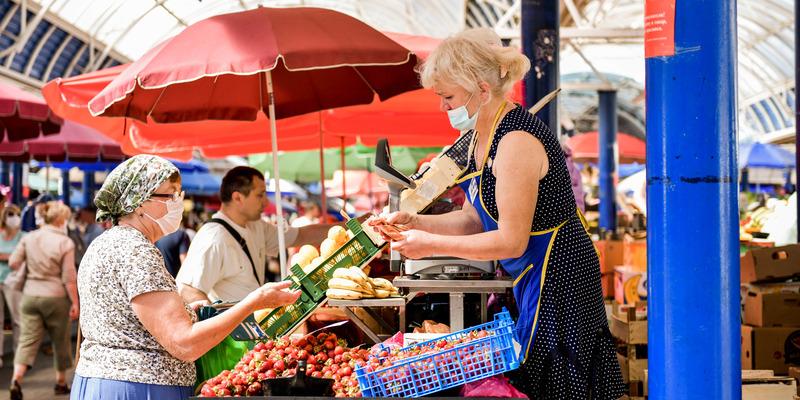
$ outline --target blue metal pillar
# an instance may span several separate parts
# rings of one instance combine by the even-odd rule
[[[12,164],[12,191],[13,203],[19,206],[23,205],[27,202],[23,198],[23,165],[16,162]]]
[[[5,186],[10,187],[11,181],[10,177],[11,173],[10,163],[5,161],[0,161],[0,184]]]
[[[84,171],[84,176],[82,188],[83,194],[83,200],[84,206],[89,206],[93,204],[94,192],[95,185],[94,172],[90,171]]]
[[[617,219],[616,200],[616,185],[618,165],[617,122],[617,93],[613,90],[602,90],[598,92],[599,98],[599,133],[598,138],[599,160],[599,193],[600,197],[599,210],[599,227],[601,232],[615,232]]]
[[[69,170],[65,169],[61,169],[62,181],[62,200],[65,205],[70,206],[70,189]]]
[[[725,400],[741,399],[741,370],[737,169],[736,58],[737,38],[736,0],[703,1],[677,0],[675,15],[675,56],[647,58],[646,69],[648,245],[649,395],[652,400],[703,398]]]
[[[526,77],[524,83],[525,92],[524,103],[526,107],[531,107],[542,98],[559,87],[559,50],[560,46],[559,29],[560,16],[559,11],[559,0],[521,0],[521,22],[522,48],[524,53],[531,61],[531,70]],[[557,101],[553,101],[536,114],[557,136],[559,133],[559,124],[557,112]]]

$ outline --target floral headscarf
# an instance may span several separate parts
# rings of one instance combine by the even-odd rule
[[[172,175],[179,171],[172,163],[160,157],[152,155],[137,155],[127,160],[114,169],[107,177],[103,185],[96,195],[94,202],[98,209],[97,221],[111,220],[116,226],[120,217],[130,214],[146,201],[157,188]]]

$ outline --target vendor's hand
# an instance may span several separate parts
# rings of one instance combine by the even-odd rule
[[[297,290],[288,290],[293,282],[287,281],[272,283],[268,283],[255,290],[248,295],[245,300],[252,308],[254,311],[266,308],[276,308],[294,303],[300,297],[301,292]]]
[[[432,235],[430,233],[418,230],[411,230],[400,233],[406,238],[404,240],[392,242],[391,249],[397,251],[407,258],[412,259],[418,259],[431,256],[434,254]]]
[[[189,303],[189,306],[196,314],[200,308],[204,306],[210,305],[212,303],[208,300],[199,300]]]
[[[417,214],[411,214],[407,212],[400,211],[396,212],[387,214],[383,214],[376,218],[370,220],[375,222],[371,224],[374,225],[380,224],[381,221],[385,221],[385,223],[395,225],[403,225],[411,229],[416,228],[417,220]]]
[[[69,318],[74,321],[79,319],[80,313],[79,305],[74,303],[73,303],[70,308],[69,313]]]

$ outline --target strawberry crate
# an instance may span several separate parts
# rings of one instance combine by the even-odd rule
[[[356,368],[355,372],[363,397],[420,397],[513,370],[519,367],[519,359],[513,345],[514,322],[506,309],[494,316],[494,321],[440,337],[436,339],[403,348],[400,352],[410,353],[430,349],[443,348],[440,350],[399,360],[393,363],[388,361],[386,357],[379,358],[380,368],[370,371],[370,365]],[[450,348],[441,344],[455,342],[466,338],[474,339]],[[488,332],[486,336],[477,336],[482,331]]]
[[[345,267],[362,266],[373,259],[387,244],[377,235],[369,235],[355,218],[346,222],[347,228],[352,232],[353,237],[318,266],[307,274],[296,264],[291,267],[292,277],[295,281],[301,284],[312,300],[319,302],[325,298],[328,287],[328,282],[332,277],[335,270]]]

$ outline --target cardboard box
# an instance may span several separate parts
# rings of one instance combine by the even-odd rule
[[[616,267],[624,265],[624,245],[623,241],[601,240],[595,243],[600,259],[601,273],[606,274],[608,273],[613,274]]]
[[[640,301],[645,301],[647,298],[647,273],[630,267],[624,266],[615,268],[614,277],[614,297],[618,304],[635,304]]]
[[[614,288],[615,283],[614,282],[614,278],[615,278],[613,273],[602,273],[601,276],[602,287],[603,297],[608,299],[613,298],[615,293]]]
[[[646,240],[637,240],[626,236],[623,247],[623,265],[634,269],[638,271],[647,271],[647,244]]]
[[[773,370],[777,375],[787,375],[789,364],[800,363],[800,328],[772,327],[764,328],[741,325],[742,337],[741,356],[743,369],[764,369]]]
[[[772,285],[748,285],[744,300],[744,324],[760,327],[771,327],[775,326],[792,327],[800,327],[800,285],[794,284],[776,284]]]
[[[797,383],[800,383],[800,366],[794,365],[788,367],[788,376],[794,378]],[[800,396],[800,384],[797,389],[797,394],[795,395]]]
[[[784,280],[796,276],[800,276],[800,244],[772,248],[754,249],[748,250],[746,254],[741,258],[741,283],[750,283],[762,281],[769,281]]]

